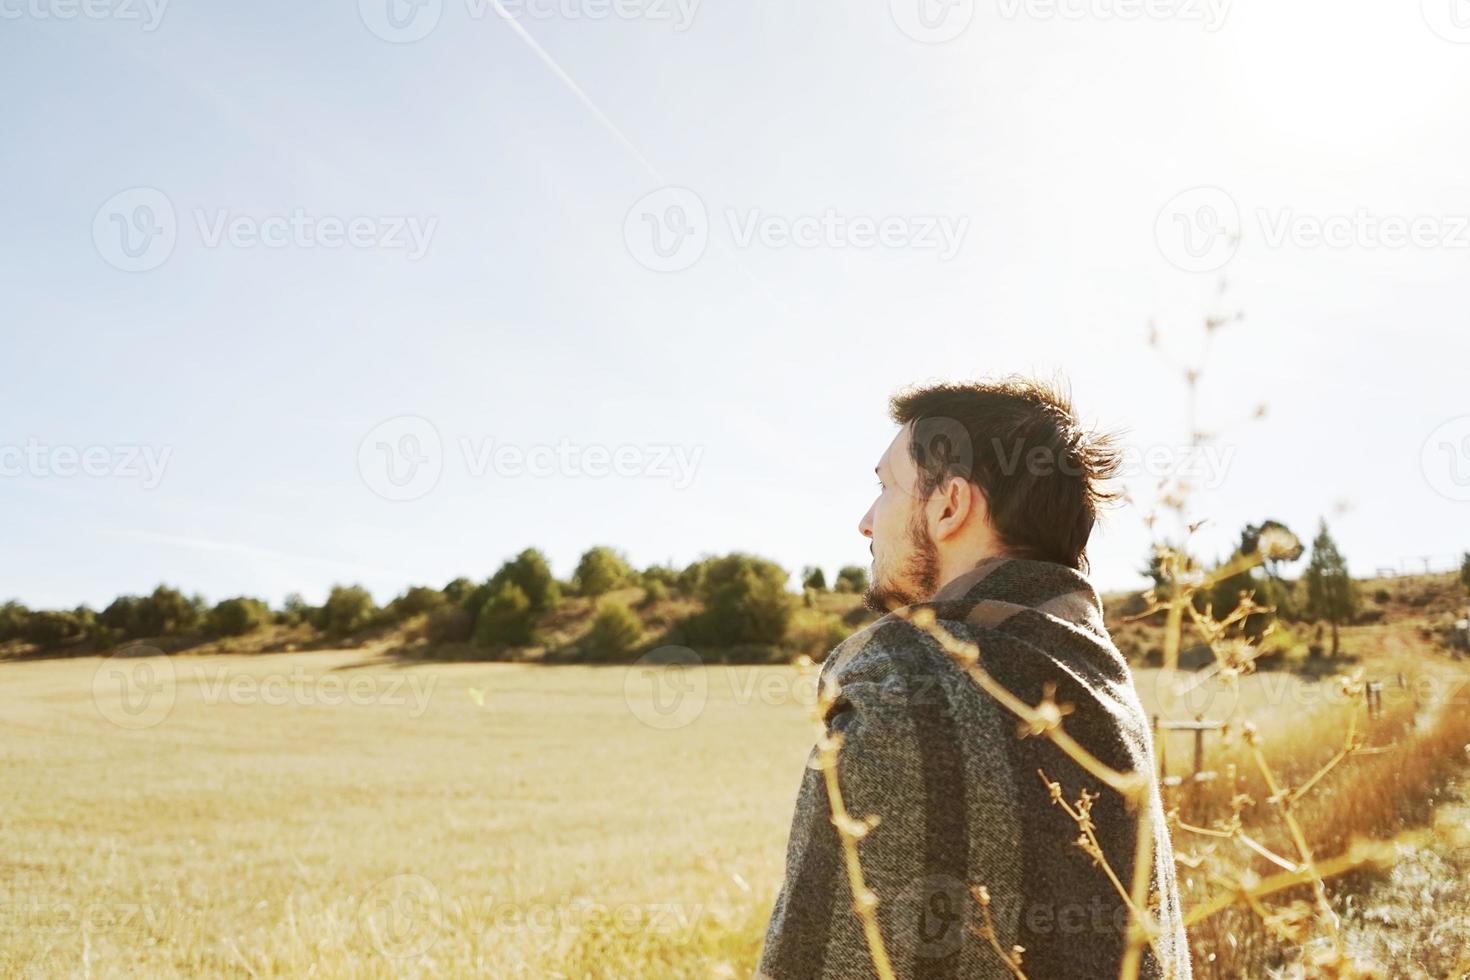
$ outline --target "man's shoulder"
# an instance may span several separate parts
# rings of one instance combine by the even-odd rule
[[[1110,640],[1042,613],[1008,616],[1004,624],[991,623],[985,616],[967,617],[962,608],[950,602],[908,606],[862,627],[832,649],[822,667],[822,683],[845,687],[866,682],[878,685],[908,687],[902,682],[939,684],[961,700],[986,699],[962,660],[966,652],[997,682],[1033,705],[1049,690],[1061,692],[1082,711],[1098,706],[1114,717],[1136,702],[1127,665]],[[1121,713],[1134,723],[1141,707]]]
[[[832,649],[823,666],[823,677],[842,685],[864,682],[882,682],[895,676],[913,675],[917,672],[932,674],[963,673],[963,668],[938,640],[935,633],[962,642],[972,642],[971,629],[964,621],[935,619],[924,627],[918,626],[904,615],[889,613],[855,632]]]
[[[832,648],[824,663],[824,673],[848,674],[890,669],[894,658],[910,656],[923,645],[923,637],[918,628],[904,619],[891,613],[863,626]]]

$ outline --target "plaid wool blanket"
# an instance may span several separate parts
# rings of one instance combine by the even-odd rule
[[[1014,975],[976,928],[984,921],[971,887],[986,887],[997,941],[1002,948],[1024,947],[1022,969],[1031,980],[1117,977],[1124,949],[1128,909],[1102,867],[1078,846],[1079,825],[1053,798],[1039,771],[1059,784],[1071,807],[1084,791],[1096,795],[1090,812],[1103,853],[1125,887],[1132,881],[1138,824],[1120,794],[1090,775],[1046,737],[1018,737],[1018,719],[976,684],[930,634],[891,613],[840,643],[823,664],[820,682],[840,691],[825,717],[829,732],[843,733],[836,772],[849,814],[881,818],[859,845],[865,883],[878,897],[878,921],[895,972],[902,978],[1006,978]],[[1057,563],[993,557],[941,588],[932,601],[905,610],[932,609],[942,630],[978,645],[984,670],[1026,703],[1037,705],[1050,685],[1057,703],[1072,706],[1063,728],[1095,756],[1114,770],[1155,773],[1149,726],[1128,668],[1104,628],[1099,597],[1082,573]],[[769,923],[757,978],[768,980],[876,977],[852,895],[815,748],[801,782],[788,846],[785,877]],[[1163,930],[1144,955],[1141,977],[1189,980],[1190,970],[1169,839],[1156,780],[1146,799],[1153,837],[1151,904]]]

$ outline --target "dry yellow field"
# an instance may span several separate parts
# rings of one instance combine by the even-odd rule
[[[810,741],[809,679],[790,667],[711,666],[687,671],[499,664],[395,664],[337,651],[288,654],[65,659],[1,664],[7,692],[0,721],[0,976],[328,976],[747,977],[751,973],[779,878],[790,812]],[[1283,675],[1247,679],[1243,694],[1256,714],[1300,721],[1323,685]],[[1146,704],[1157,700],[1153,675],[1138,679]]]
[[[0,976],[279,975],[715,976],[749,974],[775,887],[809,731],[794,670],[714,666],[699,673],[706,691],[656,691],[642,669],[495,665],[360,666],[357,653],[321,652],[283,655],[38,661],[2,665],[7,695],[0,730]]]

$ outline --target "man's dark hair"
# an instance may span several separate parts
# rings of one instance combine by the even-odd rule
[[[986,498],[993,527],[1010,556],[1048,561],[1087,571],[1086,547],[1101,504],[1117,496],[1100,485],[1118,470],[1119,456],[1107,435],[1085,432],[1077,424],[1067,390],[1032,379],[1012,377],[997,381],[935,385],[906,389],[893,396],[889,409],[894,422],[911,427],[910,451],[917,468],[920,497],[927,500],[946,478],[961,477],[978,486]]]

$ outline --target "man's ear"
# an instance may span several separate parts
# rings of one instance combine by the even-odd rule
[[[936,490],[929,502],[930,530],[932,538],[937,541],[950,538],[962,532],[976,519],[985,521],[987,510],[983,496],[977,486],[960,477],[947,477]]]

